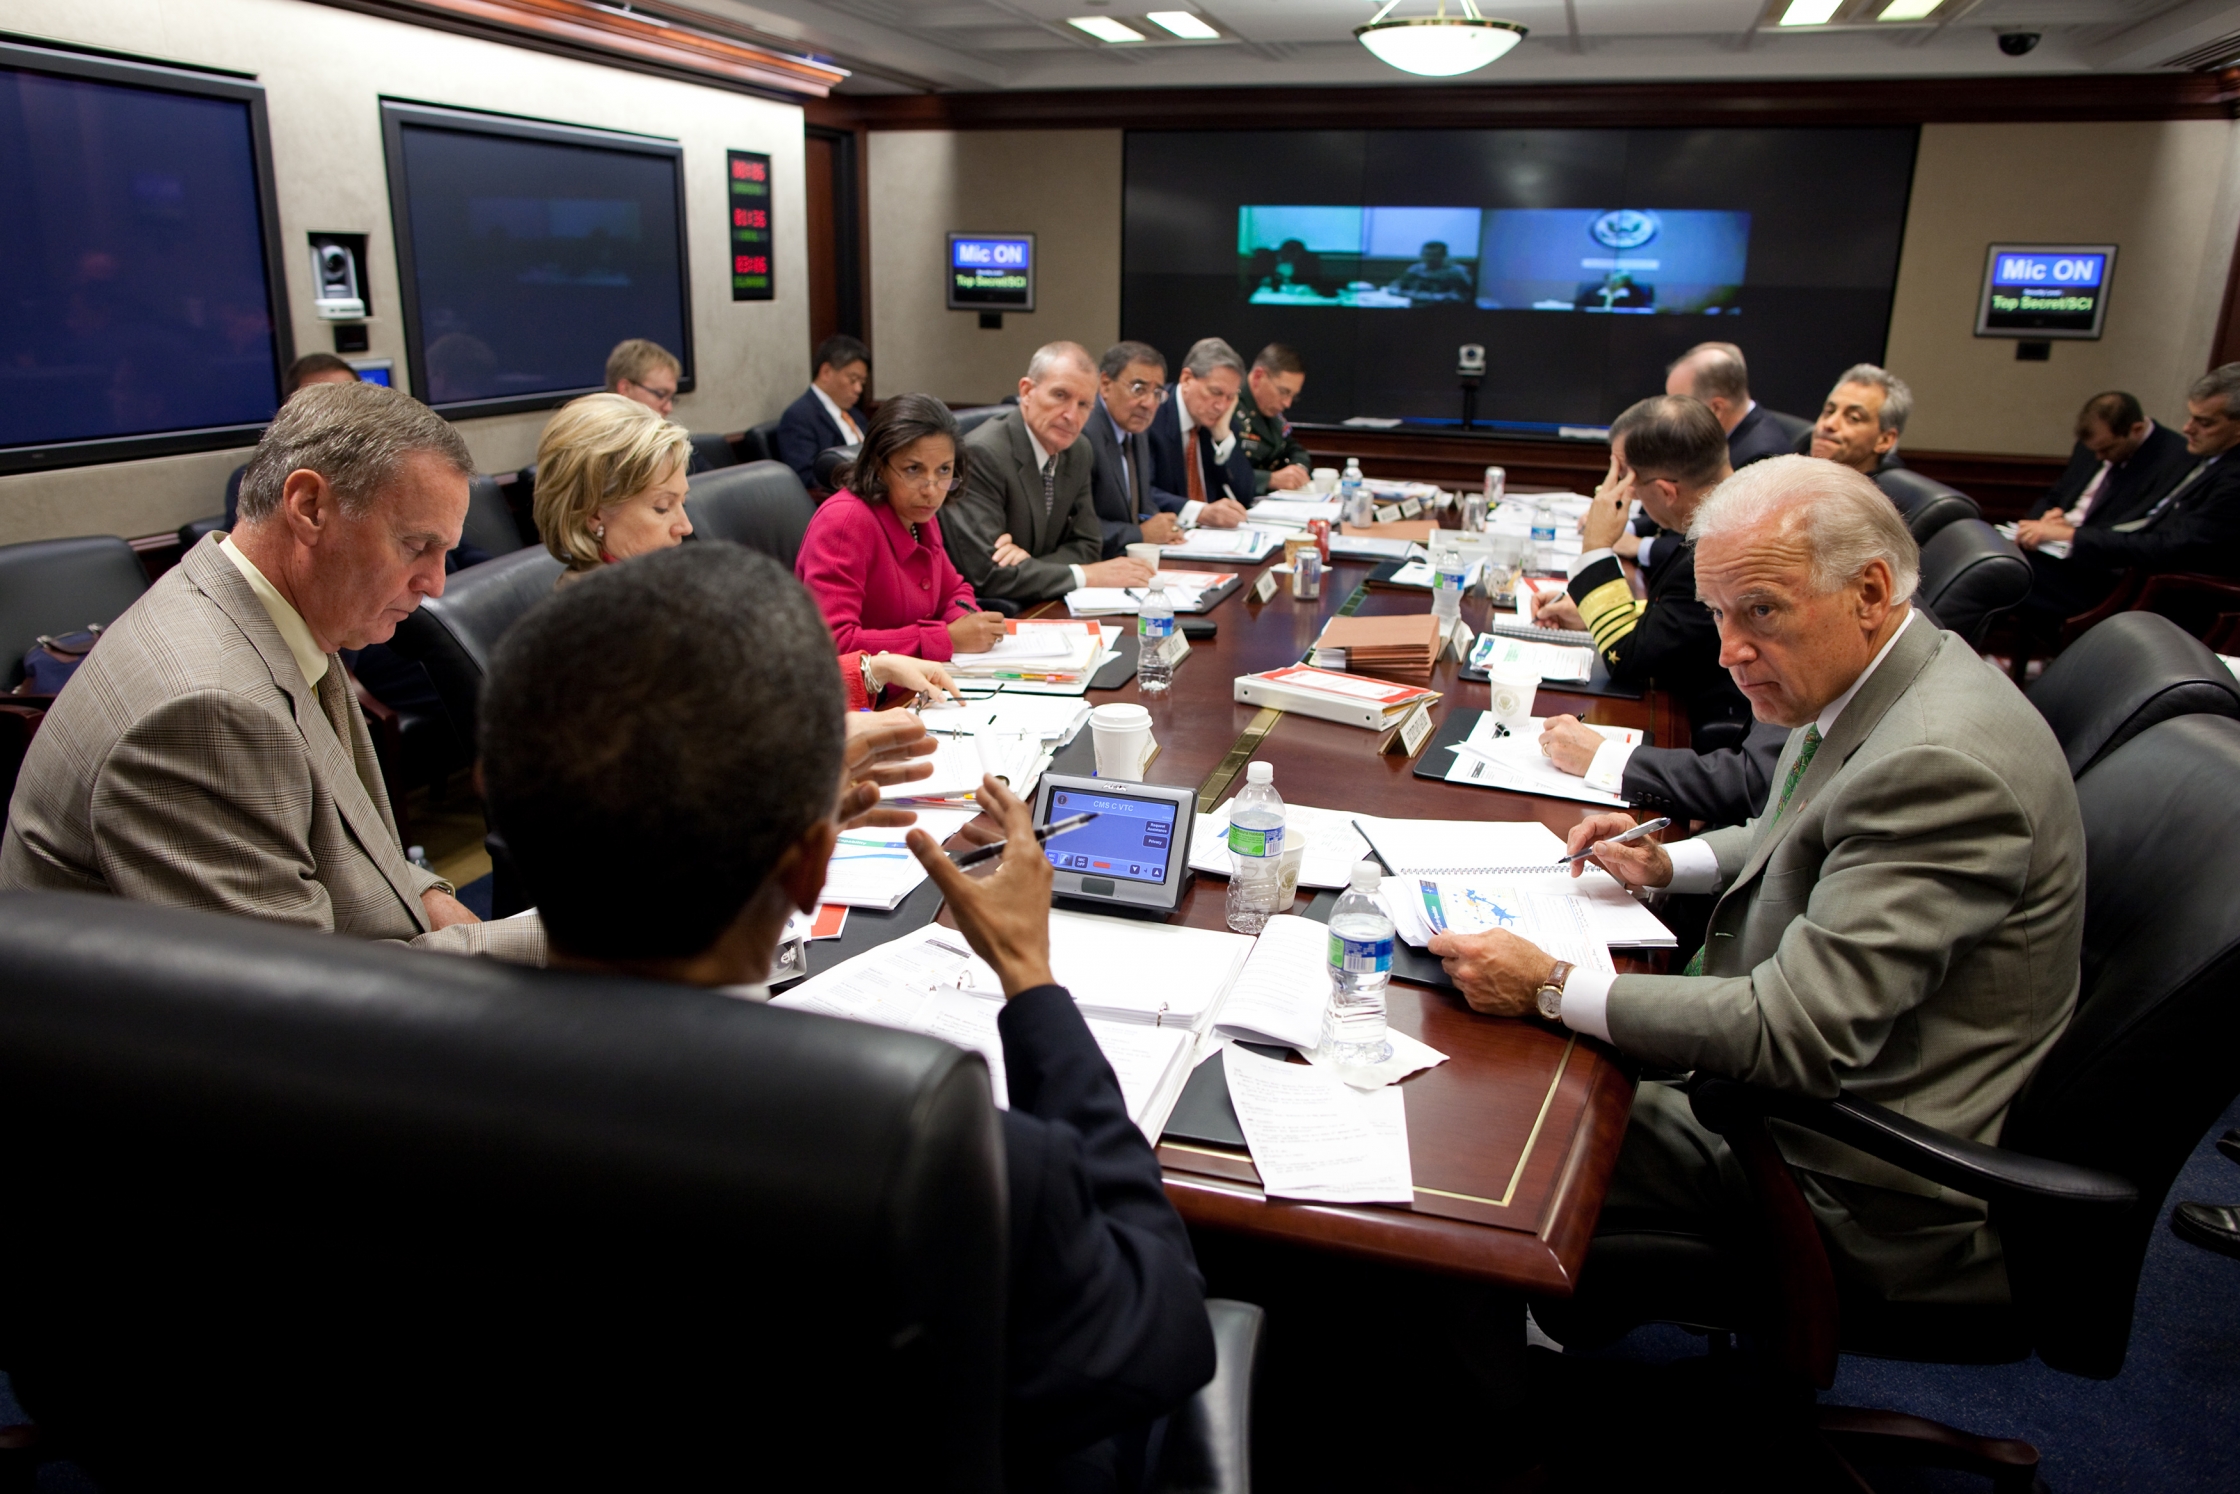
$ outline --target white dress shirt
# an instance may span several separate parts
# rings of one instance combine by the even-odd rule
[[[1560,1019],[1575,1031],[1609,1042],[1607,1007],[1609,992],[1616,977],[1613,973],[1575,969],[1565,984]],[[1666,890],[1676,894],[1718,893],[1722,886],[1715,853],[1700,839],[1687,839],[1666,846],[1673,873]],[[1909,605],[1902,622],[1852,684],[1820,712],[1812,724],[1825,741],[1850,702],[1891,651],[1917,615]]]
[[[811,391],[837,426],[846,433],[851,444],[862,440],[862,431],[849,413],[845,411],[819,386],[812,382]]]
[[[1176,410],[1185,463],[1196,459],[1194,436],[1197,426],[1178,390],[1171,400]],[[1225,423],[1219,431],[1213,433],[1212,448],[1217,463],[1225,463],[1238,440],[1232,424]],[[1197,514],[1206,506],[1201,502],[1187,500],[1178,517],[1181,524],[1187,528],[1195,523]]]
[[[1031,428],[1022,419],[1022,427],[1026,430],[1035,459],[1038,476],[1047,473],[1054,456],[1044,449]],[[1087,584],[1084,568],[1078,564],[1069,564],[1075,590],[1084,589]]]
[[[307,683],[315,687],[323,678],[329,666],[328,656],[319,646],[300,614],[259,569],[236,545],[229,534],[218,547],[238,569],[262,605],[297,663]]]

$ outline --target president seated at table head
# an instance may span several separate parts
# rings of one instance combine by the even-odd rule
[[[1761,720],[1791,729],[1768,803],[1750,823],[1672,844],[1610,842],[1632,818],[1595,813],[1572,831],[1570,843],[1630,887],[1718,893],[1705,944],[1678,975],[1616,975],[1573,970],[1515,935],[1439,936],[1431,947],[1478,1011],[1546,1016],[1666,1072],[1701,1071],[1817,1098],[1845,1091],[1962,1138],[1995,1145],[2009,1104],[2065,1027],[2078,994],[2085,860],[2078,803],[2060,745],[2024,697],[1956,635],[1937,631],[1908,604],[1918,577],[1918,549],[1886,497],[1861,473],[1794,455],[1752,464],[1719,488],[1693,516],[1697,590],[1719,625],[1721,659]],[[2002,1303],[2008,1296],[1999,1240],[1983,1205],[1824,1138],[1780,1130],[1777,1138],[1849,1282],[1889,1300]],[[1736,1158],[1671,1085],[1647,1082],[1639,1090],[1598,1233],[1696,1236],[1731,1270],[1755,1205]],[[1625,1284],[1587,1271],[1578,1310],[1592,1317],[1591,1293]]]
[[[338,652],[384,642],[423,599],[443,594],[446,553],[460,542],[473,462],[455,429],[413,398],[378,384],[355,382],[301,389],[269,424],[243,477],[238,525],[230,535],[208,534],[109,628],[48,713],[24,761],[0,848],[0,888],[74,890],[247,916],[356,936],[541,962],[544,939],[534,917],[484,924],[457,901],[447,880],[406,860],[369,731]]]
[[[1139,586],[1153,578],[1151,569],[1129,558],[1101,559],[1105,540],[1091,488],[1096,460],[1090,443],[1082,439],[1099,391],[1098,366],[1080,344],[1061,340],[1038,349],[1018,385],[1018,406],[980,425],[965,437],[965,482],[939,516],[948,553],[979,599],[998,598],[1024,605],[1054,599],[1078,588]]]
[[[757,1000],[789,914],[816,908],[846,804],[842,694],[824,621],[808,593],[773,560],[732,545],[689,545],[603,569],[530,613],[499,644],[485,691],[480,744],[486,802],[551,930],[554,965],[716,988]],[[1159,1167],[1079,1009],[1049,969],[1050,865],[1035,841],[1032,808],[986,778],[979,795],[1010,845],[992,876],[960,872],[920,829],[909,836],[963,935],[1002,982],[1001,1034],[1010,1107],[1001,1118],[1009,1218],[1005,1436],[1010,1489],[1086,1489],[1147,1458],[1153,1425],[1213,1375],[1214,1348],[1190,1239],[1164,1192]],[[582,730],[583,701],[600,702],[599,730]],[[890,712],[921,739],[917,718]]]

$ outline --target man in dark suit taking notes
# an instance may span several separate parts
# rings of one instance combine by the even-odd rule
[[[2075,529],[2090,524],[2111,525],[2137,516],[2172,487],[2191,467],[2184,436],[2147,418],[2137,397],[2125,391],[2111,391],[2093,396],[2079,413],[2075,427],[2076,443],[2069,466],[2018,528],[2017,543],[2030,550],[2044,538],[2060,538],[2044,519]]]

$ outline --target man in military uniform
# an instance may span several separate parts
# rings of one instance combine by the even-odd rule
[[[1470,301],[1473,289],[1469,271],[1449,261],[1449,246],[1441,241],[1428,241],[1421,246],[1421,259],[1406,270],[1388,287],[1389,291],[1406,297],[1415,305]]]
[[[1239,400],[1232,417],[1232,427],[1254,470],[1256,494],[1304,489],[1309,485],[1312,459],[1306,447],[1293,437],[1284,415],[1304,387],[1304,364],[1296,348],[1273,342],[1259,352],[1248,374],[1248,398]]]

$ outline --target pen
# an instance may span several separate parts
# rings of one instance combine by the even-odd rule
[[[1670,817],[1659,817],[1600,843],[1622,844],[1637,841],[1670,825]],[[1578,862],[1592,854],[1592,846],[1585,850],[1559,858],[1556,865],[1568,865]]]
[[[1080,827],[1099,816],[1096,812],[1084,812],[1038,827],[1034,833],[1038,845]],[[976,865],[1001,853],[1008,842],[1000,840],[971,850],[950,853],[951,859],[960,868]]]

